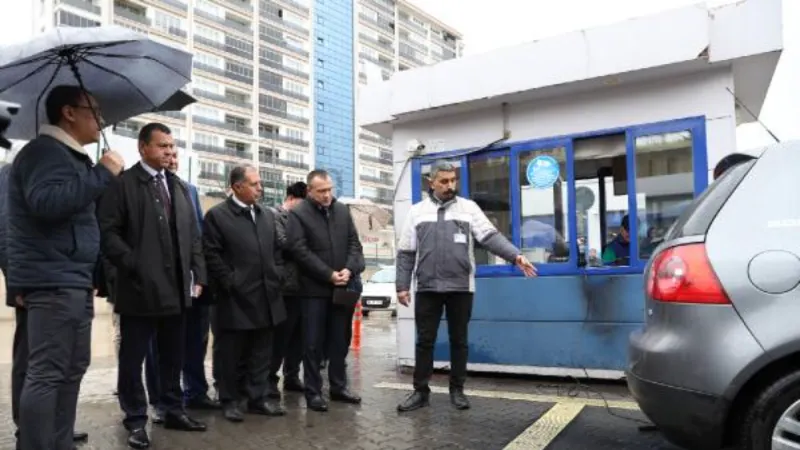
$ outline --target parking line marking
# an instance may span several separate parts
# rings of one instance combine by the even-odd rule
[[[601,399],[592,399],[588,398],[530,394],[503,391],[483,390],[471,390],[467,389],[464,393],[475,397],[525,401],[531,402],[573,404],[587,406],[605,407],[606,403]],[[640,409],[634,401],[614,400],[607,400],[608,407],[618,409],[638,411]],[[406,384],[382,382],[374,386],[377,388],[410,391],[412,387]],[[440,394],[446,394],[450,391],[448,388],[436,386],[431,386],[431,391]]]
[[[504,450],[544,450],[580,413],[586,405],[574,403],[558,403],[551,408],[535,422],[508,444],[504,448]]]

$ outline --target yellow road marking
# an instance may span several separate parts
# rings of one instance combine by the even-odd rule
[[[525,401],[531,402],[571,404],[576,405],[605,407],[606,403],[600,399],[590,399],[588,398],[530,394],[503,391],[483,390],[468,390],[464,393],[475,397]],[[607,400],[609,408],[639,411],[638,405],[633,401]],[[412,389],[410,385],[395,383],[384,383],[375,384],[376,388],[400,390],[408,391]],[[433,393],[445,394],[449,392],[448,388],[436,386],[430,386]]]
[[[575,403],[558,403],[551,408],[535,422],[506,446],[503,450],[543,450],[576,418],[586,405]]]

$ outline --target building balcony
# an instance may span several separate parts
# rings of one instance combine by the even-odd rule
[[[309,125],[309,119],[304,117],[288,114],[287,112],[270,108],[260,107],[259,112],[263,115],[278,117],[290,121],[305,125]]]
[[[393,62],[389,61],[382,60],[378,58],[375,58],[363,52],[359,52],[359,57],[365,60],[372,62],[381,67],[386,69],[393,70]]]
[[[400,16],[400,23],[410,29],[414,31],[427,37],[428,31],[425,27],[418,24],[414,22],[407,18]]]
[[[283,159],[273,157],[269,155],[265,155],[261,154],[263,155],[259,155],[259,161],[264,164],[275,165],[294,168],[302,170],[309,170],[309,165],[305,163]]]
[[[269,67],[280,70],[286,73],[299,77],[306,79],[310,79],[310,73],[299,70],[290,68],[281,63],[263,58],[263,57],[259,59],[260,63]]]
[[[252,87],[253,83],[253,79],[221,68],[201,63],[195,60],[193,63],[193,68],[207,72],[219,76],[228,78],[237,82],[246,84]]]
[[[198,143],[196,142],[192,144],[192,148],[197,151],[205,152],[234,157],[250,160],[252,161],[253,156],[252,152],[248,151],[241,151],[229,148]]]
[[[262,81],[260,81],[259,84],[261,88],[271,92],[273,92],[289,97],[305,102],[307,102],[310,100],[309,96],[304,94],[291,91],[286,89],[281,86],[276,85]]]
[[[381,11],[387,15],[394,16],[395,12],[395,6],[394,2],[382,0],[362,0],[363,4],[376,7]]]
[[[359,13],[359,18],[365,23],[374,27],[379,30],[389,34],[394,35],[395,28],[393,22],[380,18],[376,19],[368,15],[363,13]]]
[[[252,109],[252,103],[240,101],[240,100],[223,95],[195,88],[192,92],[199,97],[209,100],[223,103],[239,108]]]
[[[271,14],[263,13],[259,15],[264,21],[278,25],[289,31],[302,37],[307,37],[311,34],[309,28],[290,22],[286,21],[279,17]]]
[[[383,138],[373,136],[362,132],[359,136],[361,140],[362,139],[378,144],[389,147],[391,146],[391,140]]]
[[[170,35],[176,37],[183,39],[186,39],[188,34],[186,30],[180,28],[174,27],[166,27],[164,28],[156,28],[157,30]]]
[[[185,120],[186,118],[186,114],[182,112],[178,111],[156,111],[158,112],[153,112],[150,114],[157,114],[157,115],[177,120]]]
[[[385,153],[381,152],[381,156],[377,157],[370,155],[360,154],[359,156],[362,160],[375,163],[389,165],[393,165],[393,159],[391,153]]]
[[[443,59],[447,60],[454,59],[456,58],[456,54],[454,51],[447,49],[443,49]]]
[[[395,185],[392,179],[385,177],[376,177],[365,175],[360,175],[360,180],[373,183],[380,184],[392,187]]]
[[[300,139],[294,138],[276,133],[271,133],[262,131],[258,133],[260,138],[269,140],[278,141],[299,146],[304,147],[308,147],[310,142]]]
[[[198,176],[199,179],[210,181],[227,182],[225,174],[216,173],[212,172],[201,171]]]
[[[304,4],[300,2],[293,0],[278,0],[274,3],[286,5],[292,9],[308,17],[310,12],[310,8]]]
[[[176,10],[179,10],[184,13],[188,13],[188,4],[178,0],[148,0],[152,3],[161,6],[163,5]]]
[[[253,51],[246,51],[231,45],[208,39],[201,36],[195,35],[193,40],[200,45],[218,50],[242,58],[249,60],[253,59]]]
[[[254,9],[253,5],[250,1],[244,0],[215,0],[216,2],[236,11],[244,14],[249,16],[252,15]]]
[[[135,130],[133,130],[126,128],[114,128],[113,130],[113,134],[134,139],[138,139],[138,136],[139,132]]]
[[[150,27],[151,25],[151,20],[146,16],[142,14],[138,14],[126,8],[115,6],[114,10],[115,16],[131,21],[136,22],[145,26]]]
[[[394,201],[391,197],[381,196],[361,195],[361,198],[364,198],[372,201],[375,203],[390,206],[392,206]]]
[[[205,125],[214,127],[226,130],[248,135],[252,135],[253,131],[251,127],[246,126],[227,122],[215,119],[212,119],[200,116],[193,116],[193,122],[197,124]]]
[[[400,56],[413,64],[413,65],[418,66],[424,66],[428,64],[428,63],[414,54],[410,52],[405,52],[401,50],[400,52]]]
[[[293,53],[303,58],[307,58],[311,55],[309,52],[301,48],[296,47],[289,44],[285,41],[281,39],[271,36],[264,34],[260,34],[260,40],[262,41],[281,48]]]
[[[363,33],[359,33],[359,38],[363,41],[379,47],[386,50],[389,50],[390,53],[393,53],[394,49],[394,44],[391,42],[382,41],[374,38],[368,35]]]
[[[196,8],[194,10],[195,15],[220,25],[227,29],[231,29],[247,35],[251,36],[253,32],[251,27],[229,19],[211,14]]]
[[[75,7],[91,13],[97,15],[101,15],[101,8],[92,2],[87,0],[58,0],[58,4],[63,4]]]

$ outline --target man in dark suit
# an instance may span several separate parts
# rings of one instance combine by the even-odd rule
[[[284,259],[285,281],[283,287],[284,302],[287,312],[287,320],[277,328],[275,335],[272,352],[268,393],[269,398],[281,399],[281,395],[278,386],[278,372],[283,366],[283,391],[304,392],[304,387],[299,377],[303,351],[302,341],[301,306],[301,299],[297,296],[299,285],[297,267],[287,250],[282,253]],[[296,182],[288,187],[284,203],[276,208],[278,233],[281,248],[285,250],[289,248],[287,244],[286,227],[289,216],[289,211],[299,204],[307,197],[307,184],[303,182]]]
[[[185,330],[186,334],[185,345],[185,352],[182,376],[184,389],[183,400],[187,409],[208,410],[219,409],[219,404],[208,396],[209,387],[205,374],[205,360],[207,351],[209,335],[209,306],[201,299],[193,298],[193,307],[187,311]],[[159,389],[158,378],[158,356],[156,340],[154,340],[146,356],[145,367],[146,381],[149,400],[155,410],[154,423],[163,423],[163,410],[157,403]],[[198,231],[202,233],[203,215],[196,186],[186,181],[186,185],[189,190],[194,213],[197,219]],[[179,167],[179,159],[177,151],[170,152],[168,170],[176,175]]]
[[[68,450],[73,448],[75,418],[81,380],[90,362],[91,324],[94,313],[94,278],[100,243],[95,204],[122,169],[124,162],[116,152],[106,152],[95,166],[83,146],[99,141],[98,117],[101,113],[92,95],[75,86],[56,86],[46,95],[45,108],[49,124],[40,126],[40,135],[28,143],[16,156],[9,174],[7,247],[8,259],[7,286],[14,295],[15,304],[24,308],[27,337],[26,342],[25,378],[19,400],[19,447],[28,450]],[[23,361],[15,357],[15,365]]]
[[[120,314],[121,338],[118,375],[118,389],[120,405],[125,415],[123,423],[130,434],[128,442],[132,448],[149,448],[150,441],[145,429],[147,421],[147,402],[141,376],[143,362],[154,335],[158,346],[159,391],[159,405],[164,410],[164,428],[188,431],[205,431],[205,425],[189,417],[184,410],[180,380],[184,354],[186,310],[192,307],[192,298],[199,296],[207,279],[199,234],[188,187],[167,169],[174,146],[169,128],[160,123],[152,123],[143,127],[138,135],[141,161],[122,174],[119,181],[101,199],[99,216],[103,253],[116,268],[117,278],[114,287],[115,311]]]
[[[283,278],[282,261],[274,212],[256,205],[262,189],[258,170],[251,166],[239,166],[231,169],[229,182],[233,193],[228,199],[209,210],[204,220],[203,243],[210,278],[216,298],[212,319],[215,323],[216,352],[214,356],[219,376],[219,394],[225,418],[236,423],[243,420],[242,408],[244,401],[248,412],[271,416],[280,416],[286,414],[280,406],[267,401],[266,396],[273,328],[285,320],[286,313],[280,291]]]
[[[287,227],[288,239],[293,259],[298,264],[299,282],[298,295],[302,297],[305,344],[304,363],[305,395],[309,409],[320,412],[327,411],[328,406],[322,395],[322,381],[320,373],[320,365],[323,355],[323,346],[328,345],[330,396],[332,401],[356,404],[361,403],[361,398],[349,390],[345,362],[349,349],[349,336],[355,304],[350,305],[334,303],[334,288],[343,289],[363,271],[365,267],[362,247],[348,207],[336,201],[333,195],[333,184],[329,174],[322,170],[314,170],[307,175],[308,193],[307,198],[291,210]]]

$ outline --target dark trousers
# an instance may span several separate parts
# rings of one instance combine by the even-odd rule
[[[94,313],[92,292],[84,289],[55,289],[29,293],[23,298],[27,309],[28,361],[26,375],[19,402],[20,448],[27,450],[72,450],[74,429],[80,384],[91,360],[91,326]]]
[[[143,317],[124,315],[120,316],[121,340],[118,374],[118,390],[120,406],[125,415],[123,423],[128,430],[145,427],[147,420],[147,400],[142,382],[142,365],[154,337],[157,349],[158,377],[158,405],[165,414],[183,414],[182,392],[180,382],[180,377],[183,360],[184,338],[184,314],[165,317]]]
[[[188,402],[206,397],[209,387],[205,373],[205,362],[208,345],[210,323],[208,306],[194,306],[187,311],[186,318],[185,343],[185,357],[183,368],[184,401]]]
[[[450,349],[450,389],[463,389],[467,372],[468,348],[468,326],[471,316],[473,301],[473,293],[443,293],[417,292],[415,298],[415,320],[417,335],[414,376],[414,389],[421,392],[430,392],[429,382],[433,372],[434,348],[443,311],[446,311]]]
[[[303,356],[303,338],[301,318],[302,314],[302,299],[295,297],[284,297],[287,314],[287,319],[276,328],[271,356],[270,381],[274,383],[278,382],[278,372],[283,365],[283,380],[299,379],[300,366]]]
[[[185,318],[185,337],[184,360],[182,373],[183,385],[183,402],[189,402],[207,395],[209,387],[205,374],[205,360],[207,351],[209,335],[209,308],[205,306],[196,306],[187,310]],[[155,336],[148,350],[145,362],[145,376],[150,406],[158,407],[159,392],[157,340]]]
[[[303,298],[303,317],[304,351],[303,360],[305,391],[306,398],[310,398],[321,395],[322,387],[322,380],[320,372],[320,364],[324,356],[328,357],[328,374],[331,392],[342,392],[347,389],[348,383],[346,372],[346,358],[349,351],[349,336],[351,332],[354,307],[346,307],[339,305],[334,305],[331,298],[317,298]]]
[[[13,340],[12,359],[12,377],[11,381],[12,397],[12,418],[15,425],[19,426],[19,403],[26,375],[28,359],[27,309],[17,307],[15,310],[15,318],[16,326]]]
[[[219,389],[219,400],[223,405],[238,404],[245,400],[252,404],[263,402],[267,387],[270,363],[270,355],[272,347],[272,328],[261,328],[252,330],[238,330],[218,329],[215,335],[216,347],[214,356],[217,360],[214,363]]]
[[[159,369],[158,362],[157,341],[156,336],[153,336],[148,346],[147,353],[145,359],[145,381],[147,389],[148,403],[153,407],[158,408],[158,403],[160,395]]]

